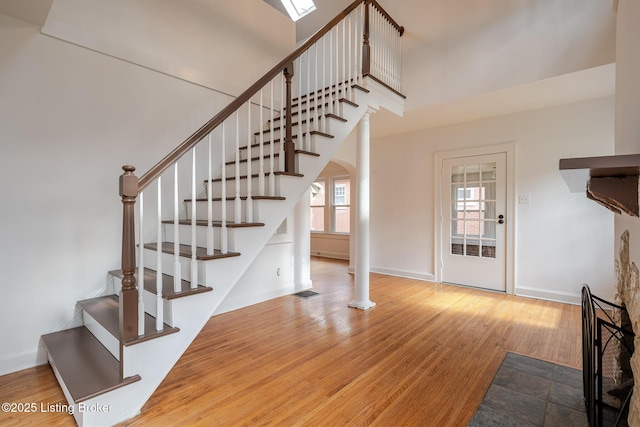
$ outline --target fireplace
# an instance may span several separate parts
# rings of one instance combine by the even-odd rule
[[[624,306],[612,303],[591,294],[589,287],[585,285],[582,291],[583,386],[587,417],[591,427],[602,426],[628,426],[627,419],[634,382],[630,362],[634,347],[633,333],[627,312]]]

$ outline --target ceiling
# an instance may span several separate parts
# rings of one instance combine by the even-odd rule
[[[408,88],[404,119],[385,111],[377,112],[371,122],[372,136],[378,137],[484,118],[615,95],[615,65],[613,61],[615,48],[608,47],[609,57],[597,58],[598,65],[582,70],[551,74],[548,78],[520,82],[491,90],[431,103],[427,102],[416,102],[411,95],[424,97],[424,88]],[[540,12],[540,0],[467,0],[458,3],[447,0],[378,0],[396,21],[405,27],[405,58],[424,55],[426,44],[434,45],[451,46],[451,40],[462,41],[472,40],[488,28],[499,26],[509,13],[520,13],[524,10]],[[296,23],[298,41],[306,39],[350,4],[353,0],[315,0],[317,10]],[[609,34],[594,34],[609,43],[615,45],[615,15],[611,3],[598,0],[587,0],[592,7],[600,8],[594,12],[603,15],[603,20],[608,27]],[[570,6],[583,6],[578,0],[547,1],[547,8],[565,7],[561,16],[574,16],[573,10],[565,10]],[[408,61],[410,65],[424,64],[426,60]],[[405,75],[416,70],[405,70]],[[417,79],[407,79],[415,84]],[[520,19],[528,19],[525,13]]]
[[[373,137],[378,137],[485,118],[614,95],[615,89],[615,64],[610,61],[602,61],[602,65],[496,89],[434,102],[416,102],[415,96],[424,94],[424,88],[409,88],[404,119],[385,111],[378,112],[371,123]],[[423,56],[421,49],[428,44],[435,45],[445,36],[448,40],[475,37],[479,29],[488,28],[499,24],[499,19],[504,18],[507,9],[518,7],[531,7],[537,0],[467,0],[457,3],[446,0],[379,0],[383,7],[400,23],[406,28],[405,57]],[[298,41],[307,38],[349,5],[353,0],[315,0],[317,10],[296,23]],[[44,24],[53,0],[0,0],[0,13],[15,17],[40,26]],[[587,1],[605,3],[600,0],[553,0],[550,4],[556,5]],[[282,8],[279,0],[263,0],[277,8]],[[606,12],[606,8],[614,9],[609,3],[600,13]]]

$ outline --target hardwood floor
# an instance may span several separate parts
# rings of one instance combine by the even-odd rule
[[[315,258],[312,263],[314,289],[319,295],[304,299],[293,296],[286,296],[212,318],[172,371],[143,408],[141,415],[126,422],[123,426],[196,425],[236,426],[241,425],[288,425],[464,426],[469,422],[507,351],[513,352],[580,369],[580,307],[484,291],[371,274],[371,298],[378,306],[367,311],[347,308],[352,295],[352,281],[345,262]],[[0,402],[66,402],[49,367],[44,366],[0,377]],[[33,414],[0,414],[0,425],[74,425],[72,415],[37,412]]]

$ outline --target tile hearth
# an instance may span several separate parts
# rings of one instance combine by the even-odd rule
[[[581,371],[513,353],[507,354],[468,427],[546,426],[583,427],[588,426],[583,397]]]

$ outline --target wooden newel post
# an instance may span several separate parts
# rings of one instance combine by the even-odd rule
[[[365,2],[364,20],[363,39],[362,64],[362,74],[365,76],[370,74],[370,40],[369,42],[370,34],[370,25],[369,10],[371,2],[367,0]]]
[[[138,293],[136,287],[136,279],[134,275],[136,266],[135,243],[135,220],[134,207],[138,191],[138,177],[134,174],[135,168],[129,165],[121,167],[124,171],[119,180],[119,190],[123,205],[123,224],[122,257],[121,263],[123,276],[121,291],[119,297],[119,318],[121,350],[123,342],[138,336]]]
[[[295,147],[293,141],[291,109],[292,111],[292,100],[291,81],[294,74],[294,64],[291,63],[285,68],[284,73],[286,84],[286,108],[285,112],[286,116],[286,126],[284,147],[285,157],[285,172],[291,173],[295,173]]]

